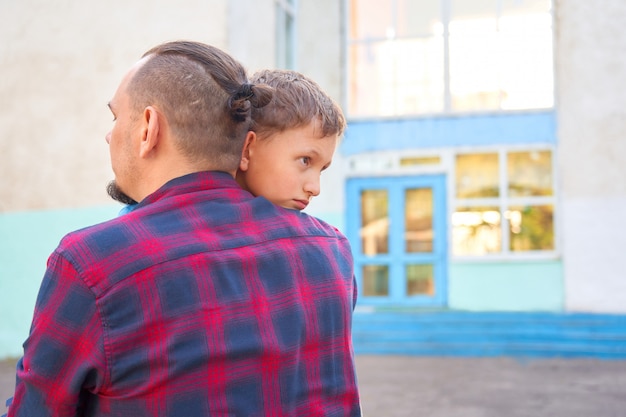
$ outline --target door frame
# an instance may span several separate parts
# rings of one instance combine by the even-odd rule
[[[442,174],[432,175],[370,177],[349,177],[346,184],[347,207],[346,214],[346,234],[351,243],[354,258],[355,274],[358,288],[362,288],[362,266],[367,265],[387,265],[389,269],[389,296],[365,296],[359,293],[359,305],[377,306],[446,307],[448,299],[448,249],[446,176]],[[406,253],[404,247],[404,206],[404,190],[413,188],[431,188],[433,192],[433,253]],[[360,233],[361,221],[361,204],[360,195],[362,190],[386,189],[389,197],[388,215],[390,219],[389,236],[389,253],[372,256],[367,256],[362,253]],[[406,296],[405,265],[410,264],[433,264],[435,295]]]

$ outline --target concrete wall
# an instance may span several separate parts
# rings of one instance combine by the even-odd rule
[[[302,17],[298,24],[298,36],[297,69],[312,78],[332,97],[343,107],[346,101],[344,93],[345,61],[345,38],[342,6],[346,2],[333,0],[323,0],[309,1],[299,0],[300,13]],[[343,230],[345,218],[345,180],[346,174],[344,154],[339,146],[331,165],[321,176],[321,194],[314,198],[306,211],[323,219]]]
[[[181,38],[192,38],[225,48],[227,44],[226,0],[139,1],[130,3],[122,0],[101,1],[85,0],[48,1],[44,0],[0,1],[0,69],[0,165],[2,169],[2,182],[0,186],[0,212],[98,205],[110,202],[103,188],[112,177],[108,159],[108,149],[103,137],[111,127],[111,115],[106,106],[126,70],[149,48],[160,42]]]
[[[274,62],[274,0],[236,0],[125,1],[65,0],[52,2],[43,0],[0,1],[0,152],[0,358],[21,355],[21,344],[27,336],[37,293],[48,257],[63,235],[72,230],[114,217],[121,206],[112,202],[105,192],[105,186],[112,178],[105,136],[112,126],[112,116],[106,105],[126,71],[147,49],[161,42],[184,38],[206,42],[227,50],[247,66],[272,66]]]
[[[563,257],[566,288],[565,309],[576,311],[626,312],[626,228],[622,225],[626,208],[626,57],[626,33],[623,29],[623,23],[626,19],[626,2],[619,0],[605,0],[600,3],[581,0],[558,0],[556,4],[556,61],[559,151],[562,205]]]

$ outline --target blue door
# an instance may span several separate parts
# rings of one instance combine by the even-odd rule
[[[447,304],[447,241],[445,175],[425,175],[423,176],[359,178],[350,178],[347,183],[347,235],[351,242],[355,260],[355,272],[359,289],[359,305],[386,306],[408,306],[441,307]]]

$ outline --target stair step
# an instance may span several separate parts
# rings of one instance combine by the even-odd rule
[[[444,312],[355,312],[353,320],[353,340],[356,353],[401,354],[451,356],[479,356],[594,357],[612,359],[626,359],[626,316],[619,315],[576,313],[567,314],[549,313],[483,313],[442,311]]]

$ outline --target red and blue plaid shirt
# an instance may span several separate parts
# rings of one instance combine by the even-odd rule
[[[351,316],[356,300],[352,257],[347,239],[334,228],[306,214],[276,207],[263,198],[255,198],[241,189],[229,174],[205,171],[174,179],[144,200],[129,214],[67,235],[51,255],[36,304],[30,335],[24,344],[24,355],[18,364],[17,385],[9,416],[170,416],[193,417],[200,416],[359,416],[360,410],[351,339]]]

